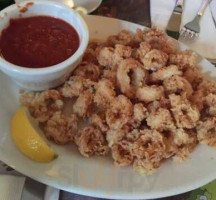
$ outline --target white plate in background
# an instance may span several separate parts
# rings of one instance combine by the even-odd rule
[[[103,1],[101,0],[49,0],[52,1],[61,2],[71,7],[76,6],[80,6],[85,7],[88,11],[88,13],[90,13],[97,9],[101,3]],[[25,0],[15,0],[16,3],[19,3],[23,1],[27,1]]]
[[[1,160],[18,171],[36,180],[48,185],[71,192],[94,197],[113,199],[149,199],[175,195],[195,189],[215,179],[216,177],[216,150],[204,145],[199,145],[191,155],[187,161],[181,164],[176,164],[170,160],[164,163],[155,174],[148,176],[140,176],[137,172],[133,171],[132,166],[122,168],[114,166],[112,158],[108,157],[97,157],[85,158],[81,156],[76,147],[72,145],[66,146],[61,146],[51,143],[52,147],[60,157],[49,163],[38,163],[31,160],[26,157],[17,149],[12,140],[10,134],[10,121],[15,111],[19,105],[18,97],[19,93],[19,88],[7,77],[0,72],[0,81],[1,89],[0,98],[0,160]],[[96,16],[90,16],[86,15],[85,19],[88,24],[91,38],[106,39],[107,36],[118,33],[121,29],[127,29],[135,32],[137,28],[144,28],[142,26],[124,21],[108,18]],[[200,61],[203,72],[216,79],[216,69],[206,59]],[[185,49],[184,45],[180,44],[181,49]]]

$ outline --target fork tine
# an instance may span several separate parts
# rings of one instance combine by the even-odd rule
[[[185,27],[183,27],[180,32],[181,37],[185,38],[186,36],[186,31]]]
[[[189,39],[193,39],[195,36],[195,32],[194,32],[190,30],[189,31],[189,36],[188,34]]]
[[[186,28],[185,34],[185,38],[188,39],[190,38],[190,30]]]

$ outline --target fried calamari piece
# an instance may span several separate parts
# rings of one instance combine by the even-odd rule
[[[164,158],[164,154],[166,150],[166,147],[164,143],[164,139],[163,135],[159,132],[155,130],[146,129],[140,131],[140,135],[139,136],[132,145],[131,148],[131,154],[136,158],[136,162],[134,164],[134,168],[140,172],[140,173],[144,173],[148,174],[154,171],[159,167],[160,161]],[[148,167],[151,166],[150,168]]]
[[[81,154],[86,157],[89,157],[93,155],[99,155],[103,156],[107,154],[109,152],[109,148],[106,141],[105,137],[99,128],[100,127],[98,127],[94,125],[90,125],[86,127],[77,134],[75,138],[75,141]]]
[[[115,144],[111,147],[112,152],[112,156],[114,160],[115,165],[120,166],[125,166],[129,165],[133,162],[134,156],[131,155],[130,150],[130,142],[126,140],[121,140],[121,141]]]
[[[168,78],[171,78],[169,77],[176,75],[180,75],[180,77],[183,73],[178,68],[178,66],[174,65],[170,65],[166,67],[164,67],[162,68],[157,71],[150,74],[149,78],[150,82],[155,83],[163,81]]]
[[[135,55],[136,53],[135,57],[139,58],[140,61],[144,58],[147,53],[151,50],[151,46],[146,42],[142,42],[139,44],[139,48],[136,50]]]
[[[138,121],[141,122],[148,116],[148,112],[144,105],[142,103],[138,103],[134,105],[134,109],[133,110],[134,114],[133,115],[133,119]]]
[[[142,103],[138,103],[133,106],[133,115],[130,119],[130,120],[122,127],[128,131],[126,132],[130,132],[134,130],[135,129],[141,128],[140,127],[142,123],[147,117],[149,114],[147,110],[143,104]]]
[[[186,128],[190,129],[195,127],[200,117],[200,113],[196,106],[192,105],[191,104],[187,99],[181,96],[173,94],[172,93],[169,97],[171,105],[171,110],[175,119],[177,127],[182,128]]]
[[[98,126],[101,130],[102,132],[106,132],[110,129],[109,128],[106,122],[106,115],[105,111],[101,110],[103,111],[100,111],[97,113],[92,114],[91,119],[92,124]]]
[[[128,132],[128,130],[127,129],[123,127],[124,128],[116,129],[111,129],[107,131],[106,135],[106,139],[108,143],[108,146],[111,147],[115,144],[122,140],[123,138],[124,137],[125,137]]]
[[[113,84],[110,80],[106,79],[101,79],[98,83],[96,87],[96,90],[94,98],[94,102],[95,102],[97,106],[102,107],[108,107],[114,100],[116,96],[116,92],[113,90],[115,89]]]
[[[73,74],[75,76],[80,76],[86,79],[89,79],[93,81],[98,81],[99,77],[101,73],[101,71],[100,67],[92,63],[90,63],[83,61],[85,62],[81,62],[76,69]]]
[[[40,122],[44,122],[48,120],[55,112],[60,111],[62,110],[64,105],[63,98],[61,94],[58,90],[53,90],[55,89],[51,90],[47,90],[42,92],[38,92],[32,93],[34,92],[26,93],[22,94],[20,98],[21,105],[26,106],[29,110],[31,114],[36,120]]]
[[[137,42],[141,42],[144,41],[150,44],[152,49],[157,49],[162,51],[168,54],[172,54],[176,52],[178,48],[178,47],[177,43],[166,35],[164,31],[161,30],[156,27],[152,27],[154,28],[142,30],[138,29],[137,30],[135,35],[135,39]]]
[[[156,71],[161,68],[165,66],[166,66],[168,58],[168,55],[162,51],[154,49],[150,51],[149,51],[141,61],[142,61],[144,68],[144,69],[152,71]]]
[[[113,58],[114,60],[119,61],[115,63],[118,64],[120,60],[121,62],[123,59],[130,58],[132,54],[132,48],[129,46],[122,45],[120,44],[116,44],[115,47]]]
[[[152,49],[155,49],[160,50],[169,55],[169,54],[173,54],[177,52],[178,47],[178,43],[172,39],[166,36],[160,37],[156,37],[158,36],[154,37],[146,38],[145,41],[146,41],[150,44]]]
[[[165,108],[158,108],[158,109],[150,113],[146,120],[148,125],[152,128],[150,129],[155,129],[161,131],[174,129],[175,127],[173,119],[169,110]]]
[[[198,139],[200,143],[203,143],[213,147],[216,147],[216,117],[208,117],[203,120],[198,122],[198,124],[196,128],[197,132]]]
[[[132,45],[134,43],[133,38],[133,34],[130,32],[126,30],[123,30],[121,31],[116,35],[109,36],[107,40],[108,44],[113,46],[117,44],[126,45]]]
[[[203,80],[204,81],[200,83],[198,87],[198,90],[202,90],[204,95],[205,96],[206,96],[211,93],[214,94],[216,94],[216,82],[212,80],[205,80],[207,79]]]
[[[174,161],[180,163],[184,161],[188,158],[190,154],[194,149],[197,146],[198,142],[197,138],[197,134],[191,130],[181,129],[182,128],[178,129],[177,128],[174,132],[173,130],[174,140],[174,144],[177,145],[177,149],[178,149],[173,158]]]
[[[98,50],[97,54],[97,58],[100,65],[104,66],[111,69],[112,68],[116,65],[118,65],[123,59],[131,57],[132,52],[132,48],[130,46],[126,46],[122,45],[118,44],[120,45],[115,45],[115,48],[109,47],[104,47]]]
[[[207,113],[211,116],[212,116],[216,117],[216,94],[213,94],[211,93],[209,94],[204,98],[205,104],[207,107]]]
[[[141,87],[137,89],[136,94],[137,99],[146,103],[147,103],[160,99],[164,94],[164,90],[162,86],[157,86],[155,85],[147,86],[148,85]]]
[[[169,64],[173,64],[178,65],[181,70],[183,70],[189,66],[194,66],[196,63],[197,56],[196,53],[188,50],[184,50],[186,51],[182,51],[175,54],[171,54],[169,57]]]
[[[117,79],[116,75],[118,67],[118,65],[116,65],[111,68],[113,69],[104,69],[103,74],[101,78],[102,80],[103,78],[107,79],[112,82],[112,83],[116,88],[117,86]]]
[[[76,101],[73,105],[73,112],[77,114],[80,117],[85,118],[89,117],[92,113],[93,111],[93,100],[94,96],[91,92],[87,90],[80,94]]]
[[[71,98],[73,97],[77,97],[86,90],[87,90],[93,93],[95,89],[94,88],[96,84],[96,83],[88,79],[86,79],[80,76],[71,76],[68,81],[66,81],[64,85],[61,88],[62,95],[65,97]]]
[[[184,78],[180,76],[174,75],[164,80],[163,84],[166,94],[179,94],[188,98],[192,95],[193,91],[193,89],[190,83]]]
[[[110,107],[106,112],[106,121],[110,128],[113,129],[118,129],[128,122],[133,114],[133,106],[130,100],[126,97],[122,95],[118,95],[120,96],[116,97],[110,106]]]
[[[146,71],[142,69],[142,65],[137,61],[133,59],[124,59],[120,64],[117,70],[117,82],[120,88],[121,92],[125,94],[127,97],[131,98],[135,98],[136,89],[141,86],[144,85],[146,77],[147,77],[147,73]]]
[[[148,104],[147,108],[148,112],[156,112],[156,110],[158,110],[160,108],[170,109],[171,107],[169,99],[168,99],[164,97],[163,97],[159,100],[154,101],[149,104]]]
[[[196,66],[191,66],[187,68],[184,72],[183,77],[191,84],[194,89],[197,89],[198,85],[202,82],[204,78],[200,68]]]
[[[197,107],[200,112],[203,110],[204,106],[204,95],[202,90],[196,90],[190,98],[191,103]]]
[[[165,36],[165,32],[156,27],[154,27],[150,29],[143,29],[145,30],[137,29],[136,32],[135,36],[134,36],[136,41],[141,42],[146,40],[147,39],[155,37],[159,37],[160,38]]]
[[[97,51],[103,47],[107,46],[106,42],[102,42],[104,41],[93,39],[95,40],[92,40],[90,41],[86,50],[82,59],[82,61],[87,61],[85,62],[92,63],[98,65],[97,55]]]
[[[66,116],[60,112],[55,112],[51,118],[49,119],[45,125],[44,129],[44,133],[48,140],[52,140],[57,144],[64,144],[68,143],[73,142],[77,131],[78,126],[77,128],[78,119],[76,115],[74,114],[69,115],[71,116]]]
[[[100,65],[107,67],[111,67],[110,68],[114,65],[113,62],[114,48],[110,47],[104,47],[100,49],[97,53],[97,59]]]

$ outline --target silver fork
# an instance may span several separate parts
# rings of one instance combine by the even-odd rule
[[[205,9],[207,6],[211,1],[212,0],[203,0],[203,1],[199,10],[196,16],[192,21],[188,23],[181,29],[180,34],[180,35],[186,39],[194,39],[198,37],[200,32],[200,25],[199,23],[202,16],[205,10]]]

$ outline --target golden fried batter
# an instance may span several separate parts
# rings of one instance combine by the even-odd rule
[[[71,116],[66,116],[64,115],[60,112],[56,112],[47,122],[44,128],[44,132],[47,139],[52,140],[56,143],[59,144],[65,144],[73,141],[77,131],[78,126],[77,128],[78,119],[76,115],[74,114],[69,115]]]
[[[144,101],[142,102],[148,103],[159,99],[163,96],[164,92],[164,90],[162,86],[150,85],[152,86],[145,86],[138,88],[136,92],[136,96],[139,101]]]
[[[190,104],[190,102],[185,98],[181,96],[173,94],[172,93],[169,97],[171,105],[171,110],[174,117],[175,118],[177,127],[182,128],[186,128],[190,129],[195,127],[197,123],[200,118],[200,113],[196,106]]]
[[[78,133],[75,137],[75,141],[81,154],[86,157],[89,157],[93,155],[102,155],[102,156],[106,155],[109,151],[109,150],[105,137],[101,131],[98,127],[94,125],[89,125],[91,126],[86,127]]]
[[[88,46],[81,62],[67,81],[60,88],[38,92],[22,93],[20,100],[21,104],[29,109],[30,113],[40,124],[46,137],[58,144],[75,143],[81,155],[88,157],[95,155],[106,156],[110,150],[115,165],[120,166],[133,165],[134,169],[140,173],[151,174],[158,169],[163,162],[171,158],[176,162],[184,162],[199,143],[204,143],[211,146],[216,147],[216,82],[205,78],[196,62],[196,54],[191,51],[178,51],[178,46],[175,41],[168,37],[165,32],[154,26],[152,29],[137,30],[135,34],[123,29],[119,34],[111,36],[105,41],[91,41]]]

